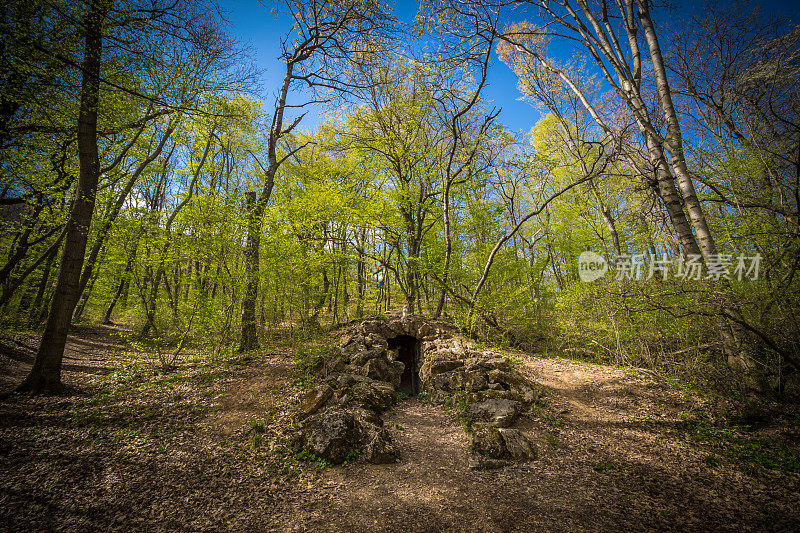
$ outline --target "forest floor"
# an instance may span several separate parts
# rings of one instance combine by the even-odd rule
[[[71,391],[56,397],[14,396],[0,403],[0,530],[132,530],[403,531],[602,531],[633,530],[796,531],[800,526],[800,436],[796,423],[774,414],[730,415],[728,400],[630,369],[614,368],[564,359],[514,353],[512,357],[544,390],[544,400],[520,425],[537,442],[539,460],[490,471],[471,471],[467,438],[452,409],[413,398],[401,401],[385,420],[403,455],[397,464],[371,465],[359,460],[337,467],[291,453],[285,445],[298,395],[310,384],[296,363],[306,352],[337,342],[327,337],[308,343],[277,334],[261,352],[215,359],[187,353],[174,372],[160,373],[125,329],[108,326],[78,328],[70,338],[62,377]],[[8,390],[23,377],[32,360],[33,337],[0,337],[0,389]]]

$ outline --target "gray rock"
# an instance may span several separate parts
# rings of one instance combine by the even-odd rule
[[[461,388],[464,380],[464,372],[456,370],[454,371],[441,373],[433,377],[431,384],[434,389],[451,392]]]
[[[508,427],[514,423],[519,415],[520,407],[520,402],[515,400],[503,399],[491,399],[478,403],[472,404],[469,409],[469,413],[474,419],[486,421],[495,427]]]
[[[362,435],[362,439],[366,439],[373,433],[379,430],[383,425],[382,419],[373,411],[363,408],[356,407],[351,409],[350,410],[359,425]]]
[[[353,449],[357,448],[361,440],[361,431],[352,413],[348,411],[332,408],[320,412],[307,419],[302,425],[300,443],[315,454],[333,463],[338,464],[342,463]]]
[[[363,451],[365,461],[375,464],[382,464],[393,463],[397,461],[399,457],[399,451],[395,443],[393,442],[389,433],[384,427],[378,431],[374,432]]]
[[[301,418],[305,418],[315,413],[333,396],[333,389],[327,384],[309,391],[304,394],[301,398],[299,406],[299,415]]]
[[[388,365],[387,379],[385,380],[391,383],[395,389],[399,389],[403,372],[405,368],[404,362],[397,361],[391,361]]]
[[[346,334],[345,336],[344,334],[340,340],[340,347],[344,347],[351,343],[354,339],[353,335],[350,335]]]
[[[343,373],[337,376],[337,384],[340,388],[344,388],[349,387],[357,383],[366,382],[368,383],[372,381],[370,378],[361,375],[349,373]]]
[[[437,361],[432,363],[430,367],[429,373],[432,377],[442,373],[451,371],[464,366],[464,360],[443,360],[441,361]]]
[[[518,395],[511,391],[502,389],[498,390],[492,390],[488,389],[486,390],[480,391],[473,393],[474,397],[473,403],[481,402],[493,399],[518,400]]]
[[[506,357],[499,357],[495,358],[491,358],[485,361],[485,364],[489,367],[493,369],[498,369],[504,371],[510,371],[511,367],[510,360]]]
[[[340,356],[331,358],[327,362],[323,370],[325,376],[329,376],[332,374],[339,373],[343,371],[347,364],[344,358]]]
[[[354,384],[350,390],[350,401],[360,406],[378,413],[385,411],[397,402],[397,396],[395,391],[391,384],[376,381],[369,383],[362,382]]]
[[[378,357],[369,360],[364,364],[363,369],[365,375],[374,380],[389,381],[389,366],[387,360],[382,357]]]
[[[465,389],[466,389],[472,392],[477,392],[489,388],[489,384],[488,379],[483,373],[477,372],[471,372],[467,377],[465,385]]]
[[[522,401],[526,404],[530,404],[534,403],[537,399],[538,395],[534,389],[526,387],[524,390],[520,391],[520,396]]]
[[[511,381],[507,373],[501,370],[497,369],[492,369],[487,372],[487,376],[490,383],[496,383],[505,385],[508,389],[508,382]]]
[[[503,440],[506,449],[509,455],[516,460],[520,460],[525,461],[537,459],[537,449],[523,433],[516,429],[502,428],[498,430]]]
[[[385,350],[388,349],[388,344],[386,338],[382,335],[378,333],[372,333],[367,336],[367,345],[375,349],[381,349]]]
[[[505,454],[505,449],[502,437],[497,429],[491,426],[484,424],[475,424],[473,427],[473,436],[471,444],[471,449],[477,453],[492,458],[502,458]]]
[[[356,353],[351,356],[351,363],[358,366],[362,366],[372,359],[381,358],[386,355],[386,350],[382,348],[373,348]]]
[[[362,367],[354,364],[347,364],[343,370],[342,372],[343,374],[360,375],[363,370]]]
[[[433,389],[429,394],[430,400],[434,403],[444,403],[451,397],[447,392],[439,390]]]
[[[349,360],[355,355],[363,352],[367,350],[367,347],[364,342],[364,338],[360,336],[354,336],[345,346],[341,347],[339,351],[342,355],[344,357]]]

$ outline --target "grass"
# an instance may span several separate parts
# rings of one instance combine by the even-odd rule
[[[298,461],[310,467],[315,471],[319,473],[334,465],[330,462],[321,457],[320,457],[310,450],[306,448],[303,448],[294,454],[294,458]],[[360,451],[353,457],[350,456],[357,450],[351,450],[348,455],[345,461],[346,463],[350,459],[351,461],[355,459],[360,455]]]
[[[594,463],[593,462],[592,467],[596,472],[603,473],[616,469],[616,467],[613,463],[606,461]]]

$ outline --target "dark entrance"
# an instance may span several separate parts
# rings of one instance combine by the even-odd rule
[[[417,365],[419,352],[419,341],[414,337],[407,335],[401,335],[393,338],[387,339],[389,349],[397,349],[398,355],[398,360],[402,362],[405,366],[403,373],[401,377],[400,390],[409,395],[417,395],[419,392],[419,378]]]

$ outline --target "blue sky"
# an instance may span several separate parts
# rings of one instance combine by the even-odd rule
[[[263,70],[262,79],[263,92],[262,97],[266,105],[270,105],[282,79],[283,67],[279,57],[281,40],[291,26],[291,19],[284,14],[275,13],[274,0],[265,0],[264,4],[256,0],[220,0],[220,4],[230,23],[229,32],[251,47],[258,67]],[[509,68],[497,60],[490,71],[485,97],[502,110],[499,120],[511,129],[528,131],[540,118],[540,111],[529,103],[521,101],[516,78]],[[403,22],[412,23],[417,10],[417,2],[395,0],[394,5],[395,15]],[[798,13],[798,3],[766,0],[756,3],[766,12]],[[323,119],[317,109],[307,115],[301,124],[301,130],[315,129]],[[686,14],[700,5],[699,1],[679,0],[677,14]]]

